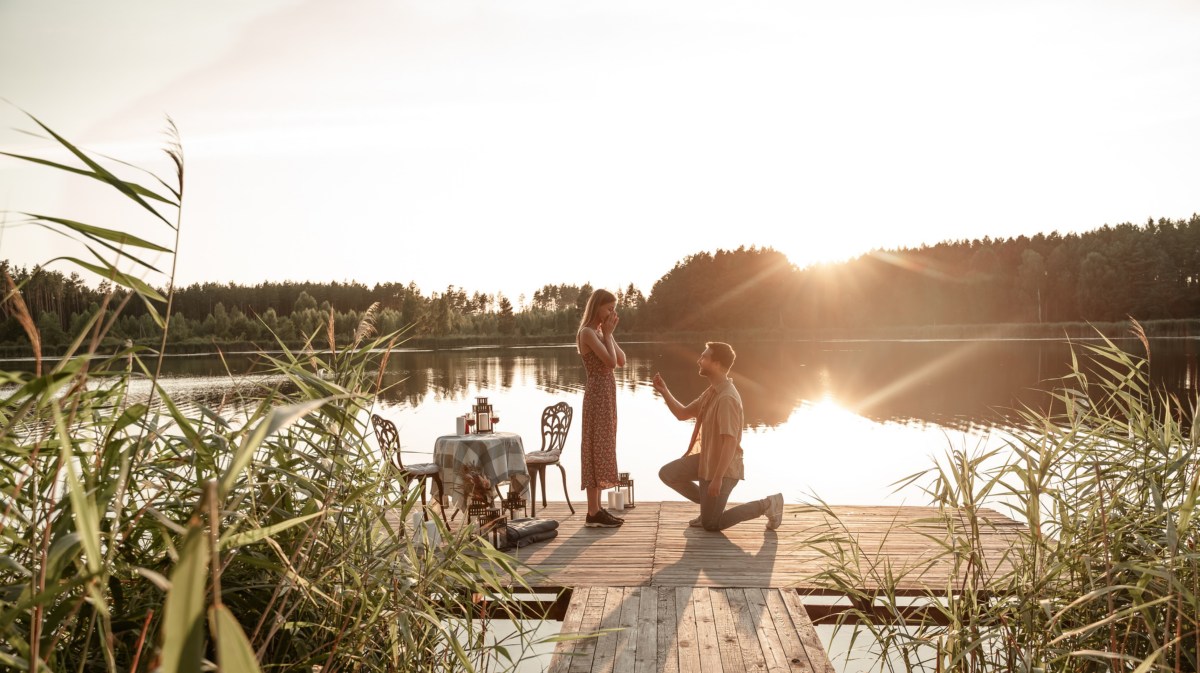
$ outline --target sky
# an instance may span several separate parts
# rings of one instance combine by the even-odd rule
[[[416,283],[426,293],[452,287],[521,299],[548,283],[649,289],[688,254],[744,246],[772,246],[800,267],[886,249],[965,239],[1089,231],[1107,224],[1189,218],[1200,203],[1200,2],[844,0],[506,0],[502,2],[366,0],[119,0],[0,0],[0,137],[0,150],[59,158],[50,142],[31,137],[29,113],[81,147],[169,175],[163,152],[168,117],[178,127],[187,167],[175,282],[351,281]],[[172,232],[83,179],[0,157],[0,257],[25,265],[85,252],[77,242],[24,223],[20,211],[49,214],[132,231],[172,245]],[[165,276],[139,271],[152,284],[165,286]]]

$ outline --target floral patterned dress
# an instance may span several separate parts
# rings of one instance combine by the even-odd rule
[[[613,368],[608,366],[594,353],[590,351],[582,356],[587,376],[582,405],[581,488],[612,488],[618,484],[618,472],[616,458],[616,436],[617,422],[615,378]]]

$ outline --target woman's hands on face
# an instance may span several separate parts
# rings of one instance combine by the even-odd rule
[[[619,317],[615,311],[611,311],[602,323],[604,334],[607,335],[611,335],[619,322]]]

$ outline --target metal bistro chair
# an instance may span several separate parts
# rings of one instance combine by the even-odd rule
[[[542,484],[542,497],[543,507],[547,506],[546,495],[546,468],[550,465],[556,465],[562,473],[564,492],[571,514],[575,513],[567,491],[566,474],[565,469],[560,462],[561,455],[572,420],[573,410],[565,401],[544,408],[541,421],[542,446],[539,450],[527,453],[525,457],[531,483],[530,502],[531,516],[536,516],[537,485],[539,476]]]
[[[438,502],[444,520],[445,512],[441,499],[444,494],[439,467],[434,463],[404,465],[398,433],[393,422],[373,413],[371,418],[375,434],[381,450],[387,455],[391,463],[398,471],[406,492],[413,479],[420,479],[422,508],[428,509],[426,494],[426,480],[432,479],[436,488]]]

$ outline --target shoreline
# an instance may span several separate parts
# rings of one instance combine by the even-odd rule
[[[1114,323],[1067,323],[1045,324],[1021,323],[966,325],[933,325],[858,329],[792,330],[753,328],[737,330],[717,329],[709,331],[633,332],[623,335],[622,342],[627,344],[720,341],[733,342],[862,343],[1010,342],[1123,341],[1138,339],[1131,320]],[[568,348],[573,346],[573,335],[463,335],[440,337],[413,337],[400,342],[393,350],[399,352],[450,351],[516,348]],[[226,355],[240,356],[283,353],[275,342],[268,348],[246,341],[168,344],[167,357]],[[1148,339],[1158,340],[1200,340],[1200,319],[1151,321],[1140,323]],[[28,344],[0,345],[0,362],[32,362],[33,357]],[[66,348],[44,348],[43,359],[59,359]],[[304,344],[286,344],[294,352],[303,352]],[[134,344],[153,352],[157,343]],[[316,354],[328,351],[324,347],[312,349]],[[104,344],[109,348],[119,348],[121,344]],[[94,357],[110,357],[107,351]]]

